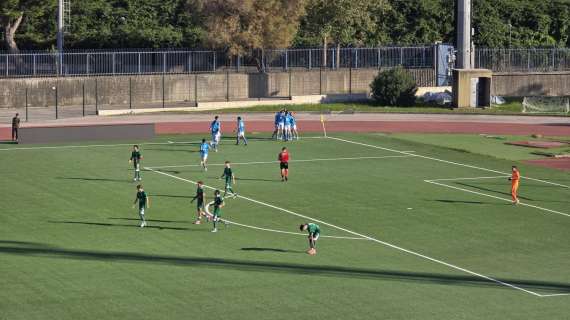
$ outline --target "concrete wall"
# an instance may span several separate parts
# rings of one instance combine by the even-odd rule
[[[60,108],[67,106],[80,106],[84,103],[92,109],[96,104],[98,109],[155,108],[164,106],[188,106],[200,102],[231,101],[240,100],[326,94],[366,93],[370,91],[369,85],[379,71],[374,69],[316,70],[305,71],[258,73],[226,73],[204,74],[126,76],[47,78],[13,79],[0,80],[0,108],[23,108],[26,104],[26,96],[28,106],[32,108],[55,107],[57,93],[57,103]],[[410,71],[416,79],[419,86],[434,86],[435,76],[433,69],[416,69]]]
[[[570,95],[570,72],[551,72],[547,73],[497,73],[493,74],[492,89],[492,95],[520,97],[529,96],[566,96]]]

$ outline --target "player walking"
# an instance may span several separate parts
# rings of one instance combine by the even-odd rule
[[[133,149],[129,162],[133,164],[135,173],[134,172],[134,177],[133,181],[141,181],[142,179],[140,173],[140,163],[143,158],[140,152],[139,146],[134,144]]]
[[[225,204],[223,198],[222,198],[220,190],[215,190],[214,196],[215,196],[213,204],[214,208],[213,217],[213,221],[214,229],[210,232],[216,232],[218,231],[217,226],[218,222],[223,222],[221,219],[222,211],[221,213],[221,208],[223,208]]]
[[[140,227],[142,228],[146,226],[147,224],[145,218],[145,208],[150,208],[150,199],[144,190],[142,185],[138,184],[140,185],[137,185],[137,192],[135,200],[133,204],[133,209],[137,203],[138,201],[139,209],[139,215],[141,222]]]
[[[216,153],[218,151],[218,147],[221,137],[221,124],[218,116],[215,116],[214,121],[211,123],[210,128],[212,138],[211,145]]]
[[[231,168],[231,165],[229,161],[225,161],[225,167],[222,176],[219,178],[225,178],[225,185],[224,198],[229,190],[232,194],[234,199],[237,197],[237,193],[235,193],[232,187],[233,184],[235,184],[235,176]]]
[[[208,154],[210,147],[210,146],[206,141],[206,139],[202,139],[202,143],[200,145],[200,155],[201,161],[200,163],[204,171],[207,171],[207,162]]]
[[[281,152],[279,153],[278,158],[278,159],[280,163],[281,177],[281,182],[288,181],[288,164],[290,157],[289,153],[286,147],[283,147]]]
[[[205,204],[206,198],[204,190],[203,182],[202,181],[198,181],[197,183],[197,187],[196,194],[191,201],[192,204],[195,201],[197,201],[197,218],[194,224],[201,224],[202,215],[203,216],[207,216],[205,212]],[[207,219],[209,220],[209,216]]]
[[[20,122],[19,113],[16,113],[14,117],[12,119],[12,141],[18,142],[18,133],[20,126]]]
[[[511,187],[512,203],[515,205],[519,204],[520,202],[517,195],[519,186],[520,177],[520,173],[518,170],[517,166],[512,166],[512,175],[509,179],[511,182]]]
[[[320,235],[320,228],[317,224],[311,223],[306,223],[301,225],[300,226],[300,230],[303,231],[308,231],[309,235],[308,237],[309,243],[309,247],[310,247],[307,253],[311,255],[315,255],[317,253],[316,248],[316,242],[318,239]]]
[[[237,128],[236,133],[237,131],[236,145],[239,145],[240,141],[240,139],[243,139],[245,145],[247,146],[247,140],[245,136],[245,125],[243,120],[239,115],[237,118]]]

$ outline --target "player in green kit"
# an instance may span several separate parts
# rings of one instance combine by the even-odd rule
[[[191,201],[192,204],[196,199],[197,203],[197,218],[194,224],[201,224],[202,215],[203,216],[207,216],[205,212],[205,204],[206,198],[203,183],[202,181],[198,181],[197,186],[196,194]],[[209,216],[208,219],[209,221]]]
[[[210,232],[218,232],[217,226],[218,222],[223,222],[221,219],[222,211],[221,213],[221,208],[223,208],[225,204],[222,196],[220,190],[215,190],[214,197],[215,195],[214,201],[212,205],[214,206],[213,217],[213,221],[214,229]]]
[[[140,163],[143,158],[140,152],[139,146],[134,144],[133,149],[129,162],[133,164],[135,172],[134,178],[133,181],[141,181],[142,179],[140,173]]]
[[[232,187],[233,184],[235,184],[235,176],[232,171],[230,162],[229,161],[225,161],[225,167],[222,175],[219,179],[225,178],[225,185],[224,198],[229,190],[232,194],[234,199],[237,197],[237,193],[235,193]]]
[[[138,201],[139,209],[139,214],[141,221],[140,228],[145,227],[147,224],[145,218],[145,208],[150,208],[150,199],[144,190],[142,185],[137,185],[137,192],[135,200],[133,204],[133,208],[134,208]]]
[[[316,248],[316,242],[318,239],[320,235],[320,229],[318,225],[313,223],[307,223],[300,225],[300,230],[303,231],[308,231],[309,235],[308,240],[309,238],[309,243],[310,249],[306,252],[311,255],[315,255],[317,253]]]

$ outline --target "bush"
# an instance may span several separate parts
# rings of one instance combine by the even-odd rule
[[[372,98],[377,101],[380,105],[391,106],[411,106],[415,105],[416,99],[415,95],[418,89],[415,81],[411,74],[400,66],[389,70],[382,71],[376,76],[371,85]]]

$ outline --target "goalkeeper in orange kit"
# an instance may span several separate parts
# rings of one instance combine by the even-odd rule
[[[518,192],[520,177],[520,173],[517,167],[516,166],[512,166],[512,175],[509,179],[511,182],[511,187],[512,203],[516,205],[517,204],[519,204],[519,201],[517,193]]]

